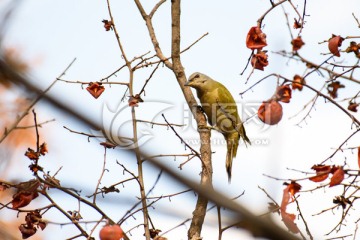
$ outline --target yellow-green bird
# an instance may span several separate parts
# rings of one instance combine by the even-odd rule
[[[207,116],[209,124],[216,127],[214,128],[222,133],[227,143],[226,169],[230,183],[231,178],[232,162],[236,155],[240,137],[246,142],[250,144],[250,141],[246,135],[245,129],[238,113],[237,106],[232,95],[224,85],[214,80],[208,76],[198,72],[194,72],[189,78],[185,85],[196,89],[197,95],[201,103],[201,106]]]

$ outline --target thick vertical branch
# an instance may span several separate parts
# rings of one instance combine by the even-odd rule
[[[165,57],[159,45],[152,23],[151,19],[155,12],[155,11],[164,1],[162,0],[156,5],[150,15],[146,13],[139,0],[134,0],[134,1],[138,8],[141,15],[146,23],[150,37],[157,55],[160,60],[164,62],[167,67],[173,71],[175,75],[187,103],[193,114],[198,126],[206,126],[206,119],[203,113],[196,107],[197,103],[189,87],[185,87],[184,85],[187,79],[180,58],[180,39],[181,41],[180,32],[180,14],[181,16],[180,0],[172,0],[171,10],[172,18],[172,50],[171,55],[172,59],[172,63]],[[202,162],[201,184],[212,187],[212,172],[211,155],[210,134],[210,130],[206,129],[202,129],[199,133],[201,141],[200,153],[201,153]],[[207,204],[208,202],[207,198],[199,196],[197,202],[193,215],[192,222],[188,234],[188,239],[195,239],[200,237],[202,227],[206,213]]]
[[[206,120],[203,114],[195,108],[196,102],[189,88],[184,86],[186,80],[186,76],[180,58],[180,43],[181,39],[180,32],[181,0],[173,0],[171,5],[172,25],[172,53],[171,53],[173,64],[173,71],[184,94],[186,100],[189,106],[192,111],[198,125],[206,126]],[[202,161],[201,184],[212,187],[212,171],[211,156],[210,133],[208,129],[199,131],[201,142],[200,150]],[[199,195],[193,215],[192,221],[188,233],[188,239],[199,239],[201,235],[201,231],[205,216],[208,202],[208,199]]]

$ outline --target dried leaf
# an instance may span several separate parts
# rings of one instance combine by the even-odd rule
[[[266,39],[266,34],[263,33],[259,27],[255,26],[255,27],[250,28],[246,38],[246,46],[250,49],[254,50],[255,49],[261,49],[266,46],[267,46]]]
[[[13,195],[12,205],[14,209],[17,209],[23,207],[27,205],[34,199],[39,196],[38,195],[38,190],[37,190],[41,183],[37,180],[31,180],[26,182],[22,182],[16,185],[17,189],[18,187],[18,191],[17,193]]]
[[[354,52],[355,56],[358,58],[360,58],[360,42],[359,44],[355,43],[357,42],[351,41],[349,46],[345,51],[345,52],[350,53],[350,52]]]
[[[345,198],[342,194],[341,196],[337,196],[333,199],[333,203],[336,204],[340,204],[344,210],[346,208],[347,204],[352,205],[352,202],[347,198]]]
[[[340,36],[337,36],[333,34],[331,39],[329,39],[328,43],[328,47],[331,53],[335,56],[340,57],[339,47],[341,46],[343,40],[345,39]]]
[[[26,239],[30,237],[35,234],[37,230],[36,227],[32,226],[29,226],[25,224],[21,224],[19,227],[19,229],[22,235],[22,239]]]
[[[295,234],[300,232],[300,231],[295,222],[296,216],[293,214],[288,213],[284,212],[281,213],[282,219],[282,220],[288,229],[290,231]]]
[[[39,151],[41,155],[44,155],[49,152],[48,151],[47,145],[45,142],[41,144],[40,147]]]
[[[335,186],[340,184],[343,181],[345,173],[342,167],[338,167],[334,172],[332,177],[331,178],[329,187]]]
[[[331,166],[327,165],[314,165],[311,169],[315,170],[316,172],[316,176],[312,177],[311,177],[308,179],[314,182],[321,182],[328,178],[329,174],[331,171]]]
[[[358,103],[352,102],[350,101],[348,106],[348,110],[353,112],[357,112],[357,107],[360,105]]]
[[[283,86],[279,86],[276,91],[276,100],[279,101],[286,103],[289,103],[291,98],[292,91],[289,85],[281,85]]]
[[[38,160],[39,158],[39,153],[35,152],[33,149],[29,148],[28,149],[25,153],[25,157],[26,156],[31,160]]]
[[[297,50],[301,49],[302,46],[306,44],[303,42],[301,37],[299,36],[291,41],[292,47],[294,52],[299,51]]]
[[[291,197],[289,190],[289,186],[288,186],[283,190],[283,194],[282,201],[280,207],[281,212],[285,212],[288,204],[289,204]]]
[[[329,94],[332,98],[337,98],[338,95],[337,94],[338,89],[343,88],[345,88],[345,86],[338,81],[334,81],[327,85],[327,89]]]
[[[300,92],[303,88],[303,84],[306,84],[305,80],[301,76],[296,74],[293,78],[292,87],[293,91],[294,90],[298,89]]]
[[[311,177],[308,179],[314,182],[321,182],[327,179],[329,175],[329,173],[320,173],[316,175],[317,176]]]
[[[283,196],[280,209],[282,219],[284,223],[289,230],[294,233],[298,233],[299,231],[298,227],[297,226],[294,221],[296,217],[294,214],[287,213],[286,210],[287,206],[289,203],[291,199],[292,194],[294,194],[300,190],[301,186],[295,182],[291,182],[291,183],[287,185],[287,186],[283,191]]]
[[[27,226],[31,226],[36,225],[42,229],[43,230],[44,230],[46,226],[46,222],[42,220],[42,217],[39,211],[31,211],[33,212],[29,212],[25,217],[25,219]]]
[[[149,229],[150,233],[150,237],[154,239],[154,238],[158,236],[158,234],[162,231],[158,229]]]
[[[132,107],[138,107],[138,103],[140,102],[144,102],[140,96],[141,95],[137,94],[134,96],[130,96],[128,102],[129,106]]]
[[[294,18],[294,22],[293,27],[294,29],[298,29],[302,27],[302,25],[298,20]]]
[[[90,82],[87,88],[86,88],[89,93],[96,99],[105,91],[105,89],[101,82],[94,82],[96,83]]]
[[[13,196],[12,205],[14,209],[17,209],[26,206],[34,199],[37,197],[38,197],[38,192],[35,191],[33,192],[22,191],[17,193]]]
[[[318,173],[319,172],[330,172],[331,170],[331,166],[327,165],[323,165],[319,164],[321,165],[316,165],[312,166],[311,170],[312,169],[314,170]]]
[[[301,190],[301,185],[297,183],[294,181],[292,181],[288,186],[288,190],[292,197],[293,196]]]
[[[256,69],[263,71],[264,69],[264,67],[268,66],[268,56],[265,51],[261,51],[253,55],[252,56],[251,61],[251,65]]]
[[[110,29],[113,30],[113,24],[111,20],[105,20],[105,19],[101,21],[104,23],[104,27],[106,31],[109,31]]]

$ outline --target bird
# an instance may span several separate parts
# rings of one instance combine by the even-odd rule
[[[187,81],[184,85],[195,89],[201,104],[201,108],[206,115],[210,125],[224,136],[227,144],[227,151],[225,164],[229,183],[231,182],[232,170],[232,164],[233,160],[236,156],[240,137],[244,140],[245,144],[247,143],[252,144],[247,136],[245,129],[239,116],[237,106],[233,97],[229,91],[224,85],[204,74],[196,72],[191,74]]]

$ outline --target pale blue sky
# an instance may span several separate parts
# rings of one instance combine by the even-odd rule
[[[289,32],[281,6],[274,10],[263,21],[263,30],[267,35],[269,58],[269,66],[262,72],[256,70],[246,86],[245,81],[250,72],[250,68],[240,77],[251,51],[245,47],[245,38],[250,27],[255,26],[257,20],[269,7],[269,1],[262,0],[244,1],[182,1],[182,48],[187,47],[205,33],[210,34],[181,56],[187,76],[196,71],[205,73],[227,86],[237,100],[239,108],[252,111],[263,101],[272,96],[277,80],[271,77],[240,98],[239,94],[262,77],[275,72],[290,78],[295,74],[304,74],[305,68],[302,64],[280,57],[272,52],[291,49]],[[283,120],[277,125],[270,128],[265,127],[256,120],[250,120],[246,126],[250,139],[258,143],[247,148],[241,144],[233,164],[233,183],[228,186],[225,168],[225,145],[213,143],[214,175],[214,186],[231,197],[246,191],[239,201],[258,214],[266,212],[268,199],[258,186],[265,188],[277,201],[281,202],[282,182],[263,177],[263,173],[284,178],[303,177],[303,175],[285,169],[286,167],[305,170],[327,158],[340,143],[352,132],[350,120],[336,108],[320,99],[311,115],[301,127],[295,126],[306,112],[293,119],[288,119],[301,109],[314,95],[313,91],[305,90],[301,93],[294,90],[291,104],[283,104],[284,112]],[[19,5],[5,37],[5,45],[18,48],[26,60],[36,62],[32,72],[33,78],[44,90],[76,56],[77,60],[65,76],[66,80],[96,81],[106,76],[123,64],[113,32],[105,32],[101,21],[108,18],[106,1],[26,0]],[[42,103],[36,108],[39,118],[45,120],[56,117],[57,121],[44,127],[47,134],[43,136],[49,147],[49,153],[45,158],[44,168],[54,173],[60,166],[64,166],[58,176],[63,184],[93,191],[101,171],[103,152],[97,141],[88,142],[85,137],[68,133],[63,126],[79,131],[90,132],[87,128],[78,124],[70,118]],[[328,57],[319,54],[328,52],[326,44],[317,44],[334,34],[360,36],[352,11],[360,18],[360,10],[348,6],[357,6],[357,0],[342,1],[341,5],[335,0],[308,1],[306,24],[302,34],[305,45],[300,51],[303,56],[316,63],[320,63]],[[187,123],[183,97],[172,73],[165,67],[160,67],[146,88],[145,103],[140,105],[137,111],[139,119],[163,122],[160,111],[170,106],[165,112],[167,119],[174,123]],[[107,122],[113,118],[112,111],[128,104],[119,102],[126,88],[116,85],[109,87],[97,101],[79,85],[60,82],[49,92],[85,115]],[[128,58],[132,58],[153,50],[144,22],[132,1],[111,1],[115,22]],[[164,231],[176,225],[191,215],[195,201],[193,193],[159,202],[160,207],[153,211],[156,226]],[[321,225],[321,216],[314,219],[311,215],[332,204],[332,197],[342,189],[334,189],[335,193],[324,195],[322,191],[312,194],[301,194],[302,207],[314,236],[321,236],[339,220],[334,217],[326,218],[326,226]],[[144,148],[158,154],[184,153],[184,147],[172,132],[158,125],[153,128],[142,125],[154,137],[145,144]],[[170,57],[170,0],[158,10],[154,18],[154,25],[162,50]],[[128,183],[120,194],[105,196],[113,199],[109,205],[104,203],[104,208],[115,220],[121,217],[128,208],[129,198],[134,201],[134,194],[138,195],[136,183]],[[127,154],[121,155],[108,151],[109,172],[104,176],[103,185],[111,184],[123,178],[121,169],[114,163],[116,159],[135,171],[136,165],[133,158]],[[185,189],[164,176],[154,191],[154,196],[173,193]],[[50,225],[44,232],[59,240],[77,234],[75,228]],[[217,239],[216,215],[213,211],[205,220],[212,223],[204,228],[204,236],[207,240]],[[199,179],[200,165],[196,159],[183,167],[182,173],[194,179]],[[151,70],[135,71],[135,93],[140,90]],[[151,187],[159,172],[145,163],[145,174],[147,189]],[[358,91],[359,86],[345,81],[346,89],[339,89],[339,100]],[[333,164],[342,164],[346,155],[350,166],[356,167],[354,154],[346,152],[335,156]],[[194,142],[198,137],[195,128],[178,129],[186,140]],[[32,178],[22,157],[24,151],[20,149],[17,161],[22,164],[22,181]],[[169,239],[186,239],[186,229],[181,227],[168,235]],[[325,80],[314,73],[307,83],[320,87]],[[125,231],[141,222],[142,215],[138,214],[135,219],[124,225]],[[60,199],[64,205],[70,210],[76,209],[77,201]],[[123,71],[110,81],[127,81],[127,71]],[[240,238],[236,230],[225,234],[224,239]],[[85,220],[98,220],[90,211],[83,212]],[[169,157],[169,165],[176,169],[183,159],[177,158],[176,163]],[[354,64],[356,60],[352,55],[344,58],[344,64]],[[157,1],[143,1],[147,12]],[[134,230],[132,239],[142,239],[141,230]],[[290,20],[295,17],[294,12],[285,4]],[[349,147],[358,145],[358,136],[350,141]],[[220,134],[212,132],[213,139],[223,139]],[[165,210],[165,215],[158,215],[155,210]],[[45,217],[59,216],[54,211]],[[62,218],[50,219],[57,222],[66,221]],[[303,1],[294,1],[301,9]],[[304,224],[297,220],[302,230]],[[241,239],[253,239],[242,235]],[[179,213],[180,219],[172,218]],[[315,185],[304,183],[309,188]],[[346,101],[341,104],[346,107]]]

